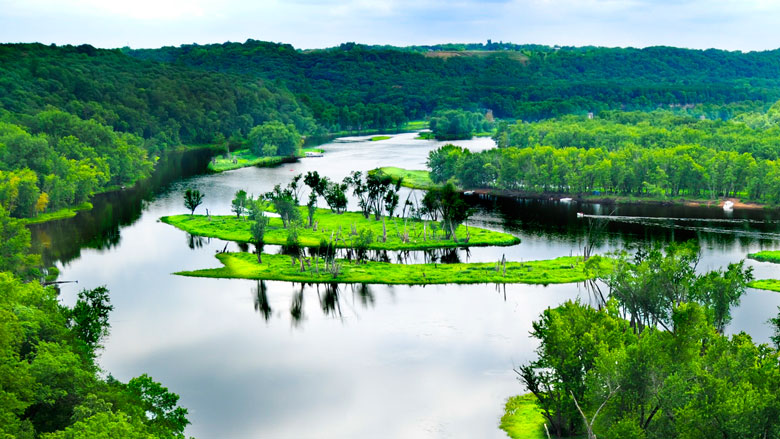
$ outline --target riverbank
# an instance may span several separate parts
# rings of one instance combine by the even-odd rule
[[[423,250],[428,249],[479,246],[508,246],[518,244],[520,239],[510,234],[462,225],[456,230],[457,242],[450,239],[444,239],[444,233],[430,222],[408,220],[405,225],[401,218],[386,218],[384,222],[387,234],[386,242],[382,242],[383,230],[383,222],[365,218],[360,212],[346,212],[342,214],[336,214],[327,209],[316,209],[314,220],[318,222],[317,231],[310,228],[298,228],[299,245],[306,247],[318,247],[322,240],[328,241],[335,240],[338,248],[354,248],[358,235],[352,233],[366,230],[373,238],[366,248],[373,250]],[[250,227],[252,222],[244,217],[238,218],[234,216],[177,215],[161,217],[161,221],[194,235],[247,243],[252,242]],[[288,230],[284,228],[280,218],[271,217],[264,239],[266,244],[283,245],[287,243]],[[305,207],[299,207],[303,219],[307,215]],[[404,233],[408,234],[407,240]]]
[[[278,165],[284,163],[294,162],[300,158],[306,157],[306,153],[322,154],[323,150],[316,148],[303,148],[300,153],[293,156],[258,156],[254,154],[248,149],[237,150],[232,152],[229,157],[221,156],[215,156],[209,163],[208,168],[210,172],[218,173],[241,168],[254,166],[267,167]]]
[[[508,436],[513,439],[545,439],[546,437],[544,430],[545,419],[537,403],[537,399],[532,393],[510,397],[505,404],[505,412],[501,419],[500,428],[505,431]]]
[[[429,172],[424,170],[410,170],[394,167],[382,167],[369,171],[369,174],[374,174],[379,173],[391,177],[393,182],[396,182],[400,179],[402,179],[402,185],[409,188],[426,190],[434,188],[439,186],[430,179]]]
[[[747,257],[758,261],[765,262],[770,262],[780,264],[780,251],[761,251],[754,253],[749,253]]]
[[[52,212],[42,213],[33,218],[23,218],[19,220],[24,224],[37,224],[74,217],[79,211],[90,210],[93,208],[93,204],[87,201],[76,206],[65,208]]]
[[[510,198],[556,200],[563,198],[569,198],[573,201],[592,204],[637,204],[666,206],[681,205],[696,207],[722,207],[726,201],[731,201],[734,209],[749,209],[753,210],[774,209],[778,207],[760,203],[742,201],[738,198],[710,199],[694,199],[682,197],[656,197],[608,195],[590,195],[562,193],[541,193],[513,190],[489,188],[466,189],[460,188],[461,192],[469,192],[475,194]],[[403,176],[402,186],[414,189],[421,189],[426,190],[443,186],[433,182],[430,178],[430,172],[425,170],[411,170],[393,167],[382,167],[368,172],[384,172],[396,181]]]
[[[412,264],[398,264],[371,261],[358,263],[354,261],[338,260],[339,270],[336,276],[326,270],[323,258],[319,257],[315,261],[309,257],[305,265],[305,271],[300,271],[300,261],[294,261],[290,255],[262,254],[262,264],[258,264],[256,254],[244,253],[221,253],[216,256],[224,266],[219,268],[184,271],[173,273],[183,276],[217,278],[231,278],[301,282],[417,285],[440,284],[482,284],[487,283],[557,284],[581,282],[591,278],[581,257],[562,257],[549,260],[522,262],[509,262],[497,268],[497,263]],[[608,264],[607,260],[602,260],[601,265]]]

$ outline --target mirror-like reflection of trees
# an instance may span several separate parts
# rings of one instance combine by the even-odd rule
[[[201,236],[194,235],[187,233],[187,241],[189,249],[199,249],[211,242],[211,238],[205,238]]]
[[[321,312],[326,316],[344,321],[345,313],[355,316],[359,316],[359,309],[365,309],[372,308],[376,301],[375,294],[370,285],[362,284],[314,283],[316,284],[280,283],[292,287],[289,311],[291,322],[294,327],[299,327],[306,320],[305,299],[307,295],[316,295]],[[269,291],[268,282],[260,280],[251,288],[254,308],[266,322],[270,321],[274,315],[269,295],[274,293]],[[278,318],[282,316],[281,312],[277,314]]]

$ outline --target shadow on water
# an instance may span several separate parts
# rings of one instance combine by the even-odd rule
[[[66,263],[80,257],[80,248],[91,248],[101,250],[114,248],[120,244],[120,227],[132,224],[139,219],[144,209],[159,193],[164,192],[167,186],[179,179],[205,173],[212,152],[208,148],[183,151],[173,151],[160,158],[151,177],[130,188],[95,195],[92,200],[93,209],[79,212],[76,217],[65,220],[54,221],[30,226],[33,248],[33,252],[41,254],[45,263],[50,264],[55,261]],[[192,242],[191,249],[199,245]]]
[[[289,308],[290,321],[293,327],[299,327],[306,321],[305,304],[305,296],[310,295],[316,295],[320,310],[324,316],[344,321],[346,312],[355,316],[359,315],[359,309],[365,309],[374,308],[376,301],[375,293],[370,285],[362,284],[313,283],[291,283],[291,298]],[[268,282],[259,279],[251,289],[254,308],[267,323],[275,316],[269,297],[269,291]],[[348,294],[346,299],[344,294],[351,292],[351,300]],[[277,313],[277,318],[283,315]]]

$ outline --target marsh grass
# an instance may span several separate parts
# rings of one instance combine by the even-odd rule
[[[515,439],[546,439],[543,426],[545,419],[537,403],[537,398],[531,393],[527,394],[510,397],[507,401],[505,407],[505,412],[501,419],[500,428],[505,431],[510,438]]]
[[[753,288],[771,291],[780,292],[780,280],[776,279],[761,279],[759,280],[755,280],[748,283],[748,286]]]
[[[273,280],[300,282],[321,282],[418,285],[433,284],[470,284],[493,283],[554,284],[578,282],[586,280],[591,276],[584,270],[584,264],[581,257],[562,257],[549,260],[522,262],[506,262],[506,269],[496,270],[496,263],[413,264],[398,264],[371,261],[363,262],[340,260],[342,270],[335,278],[324,269],[323,259],[319,258],[317,262],[310,258],[306,265],[306,271],[300,272],[300,262],[293,263],[290,255],[262,254],[263,263],[258,265],[256,253],[221,253],[216,256],[224,266],[220,268],[176,272],[178,275],[198,277]],[[605,259],[601,263],[605,265],[612,263]]]
[[[780,263],[780,251],[760,251],[760,252],[748,254],[748,258],[763,262]]]
[[[445,240],[443,232],[438,231],[436,237],[432,237],[431,222],[427,223],[428,238],[424,239],[423,222],[408,220],[405,226],[402,218],[386,218],[387,241],[382,243],[383,230],[382,221],[377,221],[372,218],[366,219],[360,212],[348,212],[341,214],[336,214],[327,209],[317,209],[313,219],[319,223],[316,231],[310,228],[299,228],[299,244],[304,247],[318,247],[323,239],[327,241],[336,240],[336,247],[343,248],[353,247],[358,236],[351,233],[352,229],[372,231],[375,240],[366,247],[371,250],[417,250],[474,246],[507,246],[519,243],[521,239],[509,234],[473,227],[461,226],[456,231],[459,241]],[[177,215],[160,218],[162,222],[169,224],[194,235],[210,237],[239,242],[251,242],[250,220],[232,216]],[[265,234],[265,243],[283,245],[287,243],[287,231],[283,226],[280,218],[270,218],[269,226]],[[408,242],[401,240],[405,230],[410,234]],[[305,207],[300,207],[302,217],[306,217]],[[469,238],[468,242],[462,242],[467,235]]]

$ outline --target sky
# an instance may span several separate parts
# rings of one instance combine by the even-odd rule
[[[109,48],[128,46],[135,48],[154,48],[169,45],[242,42],[248,39],[288,43],[302,49],[330,47],[346,42],[399,45],[497,41],[572,46],[644,47],[658,45],[705,49],[710,48],[748,51],[780,48],[780,0],[497,0],[479,1],[457,0],[254,0],[0,0],[0,42],[34,42],[62,44],[90,44],[96,47]]]

